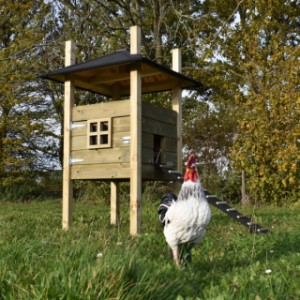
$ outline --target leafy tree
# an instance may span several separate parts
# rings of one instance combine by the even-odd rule
[[[45,168],[46,164],[51,166],[51,156],[52,142],[44,138],[47,130],[51,132],[51,127],[47,125],[48,112],[49,108],[47,101],[41,97],[37,90],[36,76],[38,72],[38,67],[42,59],[39,54],[39,48],[43,38],[43,30],[44,18],[47,13],[47,5],[42,1],[0,1],[1,26],[0,37],[0,69],[1,73],[0,84],[0,173],[1,185],[23,182],[28,178],[27,174],[33,171]]]
[[[220,106],[227,109],[227,115],[234,119],[236,123],[235,135],[237,139],[232,149],[231,157],[231,165],[239,172],[244,169],[248,175],[248,187],[252,197],[260,201],[283,203],[284,199],[292,193],[296,196],[299,190],[299,153],[293,135],[296,126],[299,121],[299,14],[299,1],[281,1],[249,0],[247,1],[228,1],[225,6],[224,1],[204,1],[203,5],[208,17],[207,23],[212,30],[208,35],[205,43],[206,49],[203,53],[201,63],[204,67],[200,73],[208,86],[211,82],[212,91],[210,97],[218,110]]]
[[[234,149],[233,157],[237,166],[246,170],[250,177],[249,183],[253,194],[265,201],[282,203],[285,197],[299,190],[300,179],[297,173],[299,154],[293,135],[300,116],[298,99],[300,95],[299,82],[300,53],[299,44],[299,18],[300,8],[295,1],[282,3],[282,1],[260,1],[250,13],[246,12],[246,24],[241,24],[248,38],[244,42],[243,51],[247,60],[244,65],[245,82],[244,87],[246,96],[236,98],[242,117],[239,121],[240,130],[239,137]],[[247,26],[248,21],[251,25],[251,29]]]
[[[60,28],[60,41],[70,39],[75,40],[78,47],[79,59],[82,61],[116,51],[121,48],[129,48],[129,27],[133,25],[139,25],[142,29],[142,37],[143,51],[146,56],[156,60],[157,62],[165,64],[170,62],[170,50],[174,47],[182,47],[184,51],[185,60],[192,64],[194,58],[192,48],[194,43],[200,39],[194,36],[195,32],[191,30],[194,20],[191,16],[199,14],[199,3],[194,1],[176,1],[162,0],[140,1],[134,0],[130,1],[116,0],[112,1],[104,0],[82,0],[78,1],[72,0],[55,0],[52,4],[55,13],[55,17]]]

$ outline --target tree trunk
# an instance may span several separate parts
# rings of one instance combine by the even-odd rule
[[[242,174],[242,189],[241,187],[242,197],[241,202],[242,206],[248,205],[251,204],[251,201],[249,196],[247,195],[246,190],[246,185],[245,172],[243,169]]]
[[[163,59],[162,50],[161,31],[161,9],[160,4],[158,0],[154,0],[153,21],[153,31],[154,35],[155,51],[155,59],[157,63],[162,64]]]

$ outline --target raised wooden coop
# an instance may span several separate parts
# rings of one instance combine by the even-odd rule
[[[72,180],[81,179],[96,179],[109,180],[111,184],[111,224],[117,224],[119,219],[118,182],[125,180],[130,180],[130,233],[134,235],[140,232],[141,219],[140,215],[142,190],[142,180],[149,180],[167,181],[172,179],[168,174],[162,171],[159,165],[163,165],[175,170],[182,170],[182,108],[181,99],[182,89],[198,87],[198,82],[181,74],[181,51],[175,48],[172,52],[172,69],[167,68],[141,55],[141,33],[139,27],[133,25],[130,29],[130,51],[124,50],[79,64],[75,64],[75,45],[70,41],[66,42],[66,49],[65,68],[50,72],[41,77],[63,83],[65,87],[64,114],[64,154],[63,177],[63,228],[68,228],[72,223]],[[81,106],[74,106],[74,88],[78,88],[108,96],[110,101],[97,104]],[[171,91],[173,100],[172,109],[168,109],[141,101],[143,93]]]

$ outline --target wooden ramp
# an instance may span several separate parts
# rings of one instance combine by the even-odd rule
[[[254,223],[250,218],[242,214],[237,210],[228,205],[227,203],[220,200],[217,196],[213,195],[209,192],[206,190],[204,190],[207,199],[209,203],[210,204],[216,207],[226,214],[234,219],[244,226],[246,226],[251,233],[268,233],[269,231],[258,224]]]
[[[264,228],[260,225],[254,222],[248,217],[242,214],[237,210],[229,205],[225,202],[220,200],[217,196],[212,194],[208,191],[204,190],[208,203],[214,206],[226,214],[234,219],[238,222],[246,227],[247,227],[248,231],[252,233],[259,233],[264,234],[269,232],[269,230]],[[163,172],[167,172],[172,175],[173,179],[182,183],[183,181],[183,176],[180,172],[172,170],[163,165],[158,166],[160,167]]]

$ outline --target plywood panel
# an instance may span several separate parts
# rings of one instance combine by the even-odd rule
[[[128,179],[130,175],[130,168],[128,163],[121,163],[117,164],[105,164],[83,165],[73,165],[71,168],[71,177],[73,180],[78,179]]]
[[[130,101],[128,100],[119,100],[121,101],[116,101],[100,103],[96,104],[81,106],[74,107],[72,113],[72,120],[73,122],[82,121],[101,118],[122,116],[126,116],[130,115]]]
[[[130,149],[128,146],[127,148],[97,149],[90,150],[86,150],[72,151],[72,163],[73,165],[78,164],[76,165],[87,164],[97,164],[101,163],[105,164],[110,163],[129,163],[130,157]]]

